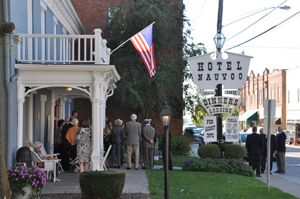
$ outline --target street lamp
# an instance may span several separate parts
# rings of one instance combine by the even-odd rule
[[[214,38],[214,42],[216,46],[216,47],[219,51],[219,53],[222,48],[225,42],[226,38],[222,33],[217,33]]]
[[[163,126],[164,126],[165,142],[165,147],[164,168],[164,174],[165,180],[164,178],[165,184],[165,197],[163,198],[167,199],[169,198],[168,195],[168,179],[169,161],[169,128],[172,116],[173,115],[166,101],[166,105],[163,108],[160,114]]]

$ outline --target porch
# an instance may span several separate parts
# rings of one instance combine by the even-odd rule
[[[39,141],[43,143],[46,148],[48,153],[52,154],[54,149],[54,134],[56,121],[60,119],[65,119],[64,109],[66,101],[76,98],[86,98],[90,99],[92,106],[92,137],[92,156],[93,170],[103,170],[103,164],[100,160],[103,155],[103,130],[105,126],[105,112],[107,99],[114,94],[116,87],[115,83],[121,79],[114,65],[110,65],[110,50],[106,45],[106,40],[101,38],[101,29],[94,29],[95,35],[52,35],[20,34],[20,39],[21,43],[18,46],[18,62],[15,66],[19,74],[17,82],[18,94],[18,125],[17,148],[24,146],[25,136],[32,142]],[[32,97],[37,93],[35,92],[46,89],[50,95],[40,95],[39,99]],[[36,115],[40,128],[34,128],[33,121],[33,115]],[[34,109],[34,99],[40,103],[39,111],[35,108]],[[46,114],[45,110],[50,108],[50,114]],[[56,104],[59,109],[55,110]],[[44,103],[48,101],[48,106]],[[26,101],[26,110],[24,105]]]

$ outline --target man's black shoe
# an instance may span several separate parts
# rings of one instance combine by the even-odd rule
[[[141,168],[145,170],[146,168],[147,167],[143,167]]]
[[[139,170],[139,168],[135,168],[135,170]]]
[[[130,170],[132,169],[128,167],[125,169]]]
[[[282,172],[278,170],[273,173],[278,173]]]
[[[260,175],[256,175],[256,177],[263,177]]]

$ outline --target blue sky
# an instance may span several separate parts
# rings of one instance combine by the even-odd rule
[[[251,61],[249,71],[253,70],[256,76],[259,72],[260,76],[266,67],[271,71],[274,69],[284,69],[293,68],[300,65],[300,13],[280,26],[257,38],[239,47],[230,50],[230,52],[240,53],[245,50],[245,54],[254,57]],[[223,26],[229,23],[245,16],[244,14],[261,10],[265,8],[276,7],[281,4],[286,5],[292,8],[288,11],[277,9],[247,30],[235,37],[225,42],[224,50],[241,43],[265,31],[275,25],[279,23],[300,10],[300,0],[288,0],[284,3],[284,0],[224,0],[223,17]],[[196,41],[204,43],[208,52],[214,51],[215,46],[213,39],[216,33],[217,26],[218,4],[218,0],[183,0],[186,10],[185,14],[191,22],[193,28],[192,35]],[[222,32],[227,39],[233,36],[272,10],[271,8],[223,28]]]

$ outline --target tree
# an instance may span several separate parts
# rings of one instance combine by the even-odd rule
[[[105,37],[108,41],[108,46],[113,49],[120,45],[123,42],[134,35],[153,22],[156,22],[153,27],[153,39],[155,52],[156,68],[156,75],[150,78],[146,68],[134,46],[128,43],[116,51],[111,56],[111,63],[115,65],[122,78],[117,84],[118,89],[115,90],[115,95],[108,99],[107,106],[111,111],[118,108],[126,108],[135,110],[139,118],[143,118],[147,116],[153,117],[162,110],[160,109],[166,100],[171,107],[175,117],[182,118],[182,111],[184,104],[182,95],[183,89],[184,70],[186,62],[183,58],[183,47],[184,43],[183,36],[183,24],[185,20],[183,13],[183,4],[172,2],[169,0],[129,0],[125,6],[120,5],[110,8],[111,16],[104,31]]]

